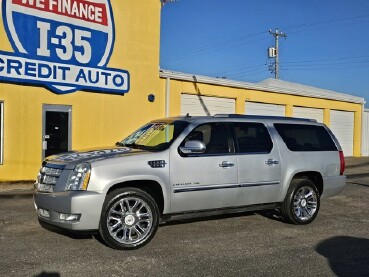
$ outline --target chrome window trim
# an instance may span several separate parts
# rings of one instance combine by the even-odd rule
[[[188,187],[173,188],[173,193],[191,192],[200,191],[205,191],[223,189],[245,188],[250,187],[262,186],[279,185],[280,181],[270,181],[266,182],[256,182],[239,184],[219,185],[210,185],[200,186],[192,187],[194,186]]]

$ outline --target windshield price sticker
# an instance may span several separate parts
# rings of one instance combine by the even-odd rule
[[[147,144],[154,136],[164,130],[164,124],[158,123],[160,124],[153,124],[149,129],[145,130],[135,142],[135,143],[139,145],[143,144]]]
[[[129,73],[125,70],[106,67],[110,58],[114,44],[114,25],[113,16],[109,0],[4,0],[2,5],[4,25],[9,39],[15,53],[0,51],[0,80],[23,83],[28,83],[47,86],[51,91],[58,93],[68,93],[83,89],[101,92],[123,94],[129,91]]]

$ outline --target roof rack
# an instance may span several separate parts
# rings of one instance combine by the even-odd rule
[[[301,121],[312,122],[316,122],[318,121],[314,119],[300,118],[291,117],[275,116],[270,116],[256,115],[252,115],[234,114],[216,114],[212,117],[217,118],[238,118],[253,119],[251,118],[260,119],[265,119],[284,120]]]

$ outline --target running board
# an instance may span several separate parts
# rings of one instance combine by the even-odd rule
[[[282,203],[270,203],[266,204],[261,204],[253,205],[238,207],[234,207],[215,209],[204,210],[194,211],[189,211],[181,213],[177,213],[169,214],[162,215],[161,222],[164,222],[180,220],[184,220],[196,218],[207,217],[222,215],[239,213],[264,210],[280,208]]]

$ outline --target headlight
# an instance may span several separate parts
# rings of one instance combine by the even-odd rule
[[[91,165],[88,163],[84,163],[76,166],[74,170],[69,177],[66,187],[66,190],[87,190],[91,172]]]

